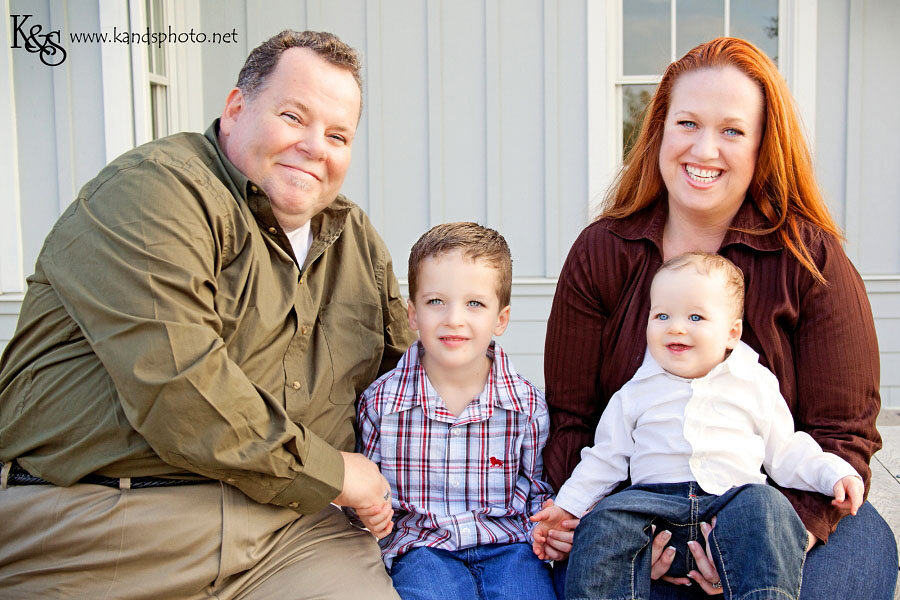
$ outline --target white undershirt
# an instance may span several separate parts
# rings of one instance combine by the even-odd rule
[[[298,267],[302,268],[313,240],[311,229],[311,222],[307,221],[304,225],[291,231],[285,231],[293,250],[298,263]]]

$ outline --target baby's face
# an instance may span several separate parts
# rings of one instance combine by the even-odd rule
[[[716,365],[723,361],[727,351],[734,348],[740,338],[743,323],[735,316],[731,300],[726,292],[724,276],[716,271],[708,275],[700,273],[691,264],[678,269],[663,271],[656,276],[651,286],[651,304],[647,332],[648,346],[652,356],[666,371],[683,378],[696,378],[704,376]]]

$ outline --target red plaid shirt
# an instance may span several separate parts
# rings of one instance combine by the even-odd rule
[[[516,373],[504,351],[493,342],[486,353],[494,362],[484,389],[457,418],[446,407],[433,388],[419,359],[424,350],[418,342],[404,354],[397,367],[374,382],[361,396],[358,411],[361,452],[380,466],[392,489],[395,529],[380,542],[385,563],[389,568],[394,558],[420,545],[452,550],[487,544],[529,542],[532,524],[529,519],[552,494],[552,488],[542,480],[542,450],[548,434],[549,420],[545,399],[538,389]]]

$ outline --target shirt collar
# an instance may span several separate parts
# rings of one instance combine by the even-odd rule
[[[529,399],[515,393],[519,388],[519,377],[507,355],[493,339],[485,353],[493,361],[484,388],[474,403],[470,403],[459,417],[450,413],[442,403],[438,403],[438,395],[428,379],[421,358],[426,351],[419,340],[409,348],[398,363],[396,371],[403,379],[402,389],[386,402],[384,408],[384,414],[401,412],[419,406],[430,419],[448,422],[456,425],[485,420],[491,417],[495,407],[505,410],[529,414]]]
[[[759,251],[777,251],[783,249],[783,245],[777,233],[755,234],[747,231],[759,231],[771,226],[765,216],[760,212],[755,203],[749,197],[741,205],[731,224],[721,244],[721,248],[736,244],[744,245]],[[668,212],[667,202],[663,199],[659,199],[647,207],[626,217],[611,220],[608,227],[611,232],[624,239],[635,241],[643,239],[655,244],[661,256],[663,255],[662,248],[663,234]]]
[[[759,356],[751,347],[740,340],[736,346],[725,360],[717,365],[708,373],[699,379],[704,379],[717,376],[726,371],[741,379],[753,381],[755,377],[753,370],[753,365],[757,364]],[[643,363],[633,377],[635,381],[645,379],[662,374],[668,377],[686,381],[691,380],[666,372],[655,360],[647,347]]]

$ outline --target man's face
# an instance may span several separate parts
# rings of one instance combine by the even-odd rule
[[[269,197],[274,214],[282,228],[289,231],[299,228],[333,201],[340,190],[350,163],[352,143],[358,121],[361,102],[360,90],[352,74],[347,70],[331,64],[308,48],[292,48],[285,51],[263,85],[252,99],[236,88],[229,94],[220,123],[219,139],[226,155],[241,172],[264,190]]]

